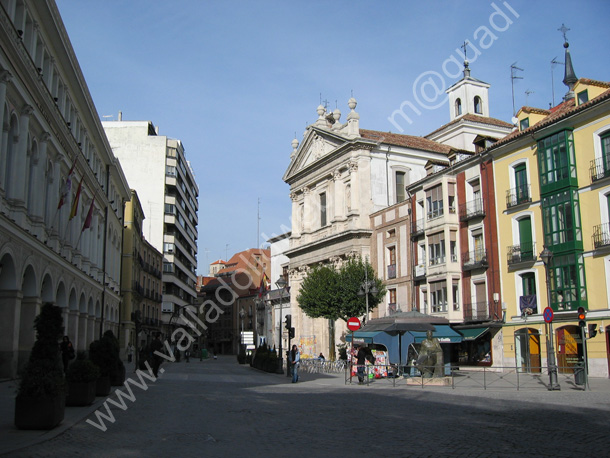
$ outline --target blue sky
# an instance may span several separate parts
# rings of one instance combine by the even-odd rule
[[[610,2],[603,0],[577,2],[557,1],[363,1],[266,1],[56,0],[98,112],[103,119],[116,119],[120,110],[124,120],[149,120],[159,127],[161,134],[182,140],[199,186],[199,241],[198,274],[207,274],[209,262],[260,244],[290,227],[291,205],[288,186],[281,179],[289,163],[292,138],[302,139],[306,125],[314,122],[321,95],[331,109],[340,108],[344,123],[351,94],[357,99],[361,128],[424,136],[449,120],[449,107],[433,88],[445,89],[459,79],[454,61],[463,61],[459,46],[468,39],[472,76],[490,84],[490,115],[509,122],[512,116],[511,63],[523,69],[514,83],[515,104],[547,108],[552,99],[552,81],[556,104],[565,93],[562,66],[555,66],[552,80],[551,60],[564,61],[563,38],[558,29],[565,22],[576,75],[610,82],[610,65],[608,57]],[[411,122],[390,123],[389,116],[407,100],[417,107],[420,114],[410,111]]]

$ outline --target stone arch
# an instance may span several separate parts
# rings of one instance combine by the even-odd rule
[[[97,318],[101,318],[101,305],[99,301],[99,300],[96,301],[95,310],[95,317]]]
[[[41,288],[41,295],[40,293],[42,303],[50,302],[55,304],[55,299],[53,287],[53,281],[51,276],[49,273],[45,273],[42,283]]]
[[[72,286],[70,293],[68,304],[70,310],[78,310],[78,305],[76,288]]]
[[[17,281],[16,268],[13,257],[12,253],[6,252],[2,257],[0,261],[0,290],[17,290]]]
[[[41,300],[38,294],[37,278],[34,267],[29,263],[23,272],[21,289],[22,295],[19,314],[18,359],[18,368],[21,369],[29,359],[29,355],[34,344],[36,334],[34,328],[34,321],[40,310]]]
[[[93,299],[93,297],[89,297],[87,308],[89,316],[95,316],[95,309]]]
[[[63,281],[60,281],[57,287],[56,294],[56,305],[62,308],[67,308],[68,304],[68,299],[67,297],[65,285]]]

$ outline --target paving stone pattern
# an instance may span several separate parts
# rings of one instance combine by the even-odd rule
[[[400,378],[396,387],[384,380],[369,385],[345,384],[343,375],[303,374],[298,384],[292,384],[286,376],[265,373],[237,364],[236,358],[226,356],[218,359],[164,364],[164,374],[145,391],[132,386],[136,402],[125,401],[127,409],[111,408],[116,420],[114,425],[106,421],[107,431],[103,432],[87,423],[86,419],[97,421],[94,415],[88,415],[54,438],[8,453],[13,457],[85,456],[104,457],[164,457],[168,456],[235,457],[269,457],[273,456],[314,457],[368,456],[375,457],[546,457],[609,456],[607,435],[610,425],[610,383],[603,383],[592,391],[564,390],[559,392],[535,391],[429,388],[408,387]]]

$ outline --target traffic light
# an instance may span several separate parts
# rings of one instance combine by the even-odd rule
[[[295,328],[293,327],[292,326],[289,330],[289,338],[291,339],[295,337]]]
[[[586,324],[586,312],[584,308],[585,307],[579,307],[578,310],[578,314],[579,326],[584,328]]]
[[[597,324],[594,324],[592,323],[588,325],[588,330],[589,338],[592,338],[596,336],[597,334]]]
[[[285,318],[285,329],[290,330],[291,326],[291,316],[289,313]]]

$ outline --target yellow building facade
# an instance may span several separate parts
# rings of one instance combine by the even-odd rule
[[[486,150],[493,159],[498,225],[498,242],[505,323],[502,332],[504,355],[503,365],[530,372],[545,372],[550,354],[554,354],[559,374],[573,374],[574,366],[587,360],[589,375],[608,377],[610,364],[610,178],[610,84],[581,78],[573,82],[564,102],[548,111],[525,107],[518,112],[518,129]],[[553,313],[552,323],[545,322],[544,310],[549,306]],[[582,327],[577,316],[581,306],[587,314]],[[545,264],[542,252],[550,255]]]

